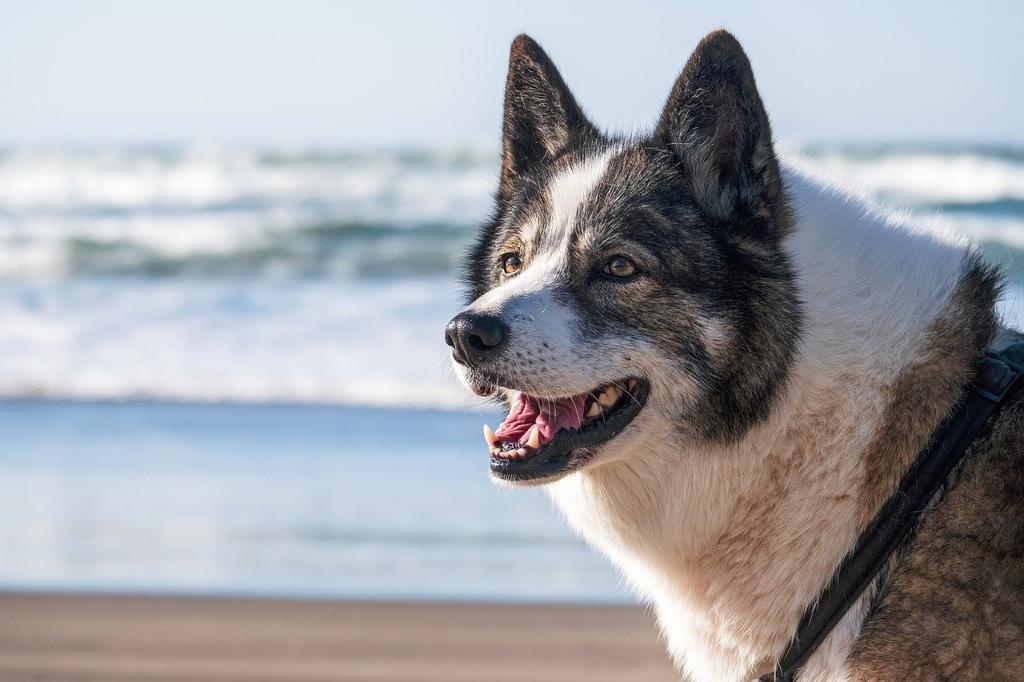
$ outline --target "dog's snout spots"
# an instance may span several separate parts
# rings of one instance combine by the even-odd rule
[[[523,324],[527,324],[532,323],[536,320],[533,315],[523,314],[515,314],[512,318],[513,322]]]

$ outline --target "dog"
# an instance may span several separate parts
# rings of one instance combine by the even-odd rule
[[[468,304],[444,330],[458,376],[474,393],[503,400],[510,413],[498,428],[483,427],[494,480],[511,485],[543,485],[572,528],[615,563],[640,598],[653,606],[670,655],[685,680],[740,681],[772,673],[802,619],[972,379],[975,363],[995,341],[1012,337],[995,312],[1002,277],[963,240],[879,211],[859,198],[813,177],[796,163],[780,163],[749,60],[733,35],[718,30],[701,41],[675,83],[651,135],[612,137],[591,124],[544,50],[524,34],[512,43],[505,97],[501,165],[495,210],[467,256]],[[799,671],[799,681],[1024,680],[1024,469],[1021,438],[1024,409],[1013,399],[986,428],[908,543],[847,611]]]

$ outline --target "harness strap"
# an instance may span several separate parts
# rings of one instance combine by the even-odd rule
[[[952,414],[935,433],[902,477],[897,491],[886,501],[876,517],[861,535],[851,553],[843,560],[825,589],[803,614],[796,631],[774,672],[761,677],[759,682],[793,682],[801,667],[822,643],[837,623],[875,579],[894,552],[911,536],[930,502],[946,481],[988,420],[1015,391],[1024,375],[1024,343],[1018,343],[998,352],[990,351],[981,359],[975,377]]]

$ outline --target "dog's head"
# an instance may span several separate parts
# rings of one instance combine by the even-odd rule
[[[580,468],[622,457],[642,457],[645,434],[709,440],[735,440],[767,413],[792,357],[799,330],[799,314],[791,268],[781,245],[788,223],[783,189],[768,122],[747,58],[737,41],[723,30],[703,39],[673,88],[653,136],[622,140],[604,135],[589,122],[547,55],[529,37],[519,36],[512,45],[505,99],[502,167],[494,219],[483,228],[467,266],[472,301],[448,325],[445,336],[461,379],[479,395],[499,394],[511,411],[495,433],[485,426],[493,477],[510,482],[547,482]]]

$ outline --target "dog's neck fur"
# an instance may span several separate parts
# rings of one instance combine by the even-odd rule
[[[973,301],[963,282],[971,262],[967,246],[913,231],[788,167],[784,179],[794,224],[785,244],[796,268],[805,326],[788,381],[771,415],[732,445],[695,445],[676,432],[647,433],[633,451],[547,487],[573,527],[617,563],[642,597],[653,602],[670,650],[681,669],[695,680],[747,680],[770,670],[788,641],[804,608],[812,602],[892,489],[912,457],[949,408],[969,375],[971,360],[987,342],[986,321],[991,322],[991,301]],[[847,615],[804,670],[800,680],[843,680],[843,664],[863,620],[866,598]]]

